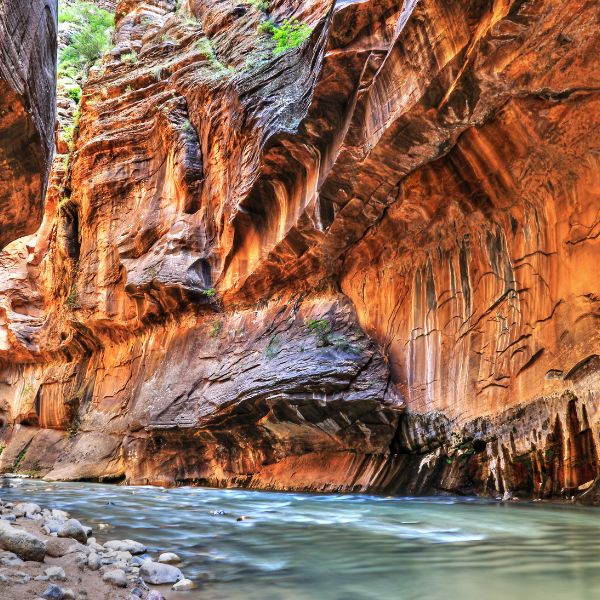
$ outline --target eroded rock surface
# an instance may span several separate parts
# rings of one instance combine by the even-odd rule
[[[115,46],[86,83],[75,150],[66,173],[57,163],[44,223],[36,236],[14,242],[0,260],[0,303],[7,315],[0,327],[0,396],[6,448],[0,459],[3,469],[22,469],[57,479],[122,479],[136,483],[190,482],[290,489],[344,489],[424,492],[570,494],[589,488],[598,473],[600,374],[600,293],[596,266],[600,257],[598,138],[597,3],[550,0],[531,2],[343,1],[271,2],[268,16],[277,23],[294,16],[313,27],[311,37],[298,48],[274,55],[272,38],[258,27],[268,15],[243,1],[121,1],[116,8]]]
[[[26,234],[33,234],[40,225],[43,211],[43,203],[52,155],[55,107],[57,0],[33,0],[27,3],[20,0],[0,0],[0,250],[8,243]]]

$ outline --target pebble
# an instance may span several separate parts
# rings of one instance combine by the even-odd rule
[[[182,579],[174,584],[172,587],[172,590],[177,591],[187,591],[191,590],[195,587],[193,582],[191,580],[187,579]]]
[[[54,584],[49,584],[45,591],[43,592],[42,597],[48,600],[64,600],[64,593],[62,589],[58,586]]]
[[[64,569],[59,566],[50,566],[45,571],[46,576],[51,580],[62,581],[66,581],[67,578]]]
[[[0,566],[9,566],[15,567],[24,565],[24,561],[20,559],[17,555],[12,552],[2,551],[0,554]]]
[[[159,591],[155,590],[151,590],[146,597],[146,600],[166,600],[162,594]]]
[[[103,580],[114,585],[118,587],[127,587],[127,579],[125,573],[122,569],[115,569],[106,572],[103,576]]]
[[[171,552],[166,552],[168,553],[163,553],[159,555],[158,560],[159,563],[163,563],[172,564],[180,563],[181,561],[180,557],[176,554]]]
[[[96,571],[100,569],[102,562],[101,564],[101,559],[99,555],[94,552],[91,552],[88,556],[87,560],[87,564],[90,569]]]
[[[134,555],[144,554],[147,550],[144,545],[139,543],[132,540],[127,539],[125,540],[117,540],[109,541],[104,544],[104,548],[111,550],[120,551],[127,551]]]

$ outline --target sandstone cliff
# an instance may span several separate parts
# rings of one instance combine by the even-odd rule
[[[56,50],[56,0],[35,0],[25,3],[20,0],[0,0],[0,250],[9,242],[27,234],[34,233],[40,224],[43,210],[43,201],[52,154],[55,106]]]
[[[0,466],[55,478],[124,479],[131,482],[202,483],[295,489],[370,489],[395,492],[528,493],[542,496],[572,493],[598,476],[600,374],[599,289],[600,227],[597,47],[598,3],[568,0],[463,2],[379,0],[248,3],[200,0],[121,1],[117,6],[114,48],[90,74],[81,103],[81,117],[69,166],[56,164],[44,224],[35,236],[11,244],[0,260],[1,299],[7,317],[0,325],[0,397],[5,447]],[[306,42],[278,53],[266,20],[279,24],[292,17],[311,29]]]

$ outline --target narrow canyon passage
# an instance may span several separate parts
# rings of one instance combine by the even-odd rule
[[[36,0],[28,5],[2,0],[0,199],[0,470],[48,479],[310,491],[469,495],[597,501],[600,370],[599,286],[600,228],[598,105],[598,3],[593,1],[429,0],[131,1]]]
[[[480,600],[590,600],[600,596],[597,518],[600,490],[600,3],[591,0],[0,0],[0,600],[308,600]]]

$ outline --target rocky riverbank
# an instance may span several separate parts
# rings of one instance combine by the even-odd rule
[[[7,503],[0,499],[0,575],[1,597],[16,600],[36,598],[50,600],[165,600],[161,590],[151,588],[158,585],[163,590],[186,591],[193,588],[193,583],[187,579],[176,565],[181,561],[176,554],[167,551],[151,558],[143,544],[132,540],[111,540],[99,545],[92,529],[62,510],[43,508],[32,502]]]

